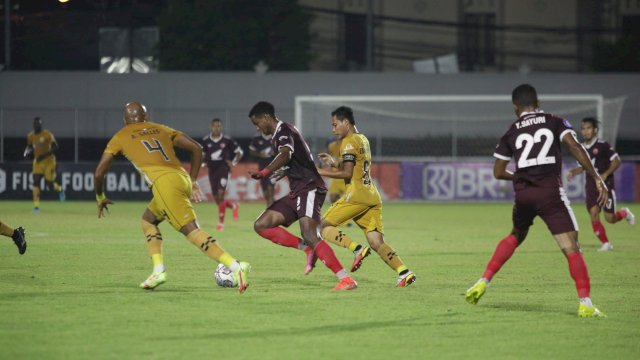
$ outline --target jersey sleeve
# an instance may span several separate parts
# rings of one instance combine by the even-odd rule
[[[508,134],[510,133],[506,133],[500,140],[498,144],[497,144],[493,155],[495,158],[507,161],[511,160],[512,156],[513,156],[513,152],[508,142]]]
[[[236,140],[232,139],[232,146],[234,150],[234,153],[240,153],[242,155],[244,152],[242,148],[238,143]]]
[[[284,128],[276,135],[275,136],[275,146],[278,151],[283,147],[287,147],[291,149],[291,154],[293,154],[295,148],[294,147],[294,141],[292,132],[287,129],[288,128]]]
[[[27,144],[29,145],[33,145],[33,133],[29,133],[27,136]]]
[[[114,155],[114,156],[120,154],[122,151],[122,146],[120,142],[118,141],[117,136],[115,136],[111,138],[111,139],[108,143],[104,151],[104,153],[108,153]]]
[[[344,139],[341,145],[340,151],[340,155],[342,162],[348,162],[355,163],[357,156],[357,146],[353,143],[353,137],[350,139]]]
[[[562,119],[562,120],[558,122],[558,127],[557,131],[559,135],[558,139],[561,144],[562,142],[563,137],[567,134],[572,134],[572,135],[577,141],[577,137],[575,132],[570,123],[567,119]]]
[[[606,149],[606,152],[607,158],[611,161],[617,157],[619,158],[619,155],[611,145],[607,143],[605,143],[607,151]]]
[[[52,144],[54,143],[58,143],[57,142],[53,133],[49,132],[48,133],[50,137],[50,140]]]
[[[258,139],[257,137],[253,137],[249,145],[249,150],[253,151],[257,151],[257,147],[256,147]]]

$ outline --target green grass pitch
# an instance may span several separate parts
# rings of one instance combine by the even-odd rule
[[[138,220],[146,204],[139,202],[117,202],[106,219],[97,220],[94,202],[43,202],[41,215],[30,214],[31,202],[0,201],[0,220],[27,228],[28,252],[21,257],[9,238],[0,238],[0,359],[336,359],[523,359],[640,359],[640,237],[637,229],[625,223],[605,225],[615,250],[600,254],[583,203],[573,204],[581,229],[580,237],[591,278],[593,302],[609,316],[605,319],[578,319],[576,290],[568,272],[567,263],[541,221],[537,220],[528,238],[493,281],[491,287],[476,307],[464,302],[463,292],[479,278],[497,243],[510,229],[511,204],[384,204],[384,217],[387,240],[419,278],[410,288],[395,289],[396,275],[373,253],[354,276],[360,285],[356,291],[335,293],[330,290],[337,280],[321,263],[310,276],[304,276],[305,255],[301,252],[277,246],[253,233],[252,223],[262,210],[263,204],[241,204],[240,221],[234,224],[229,213],[225,232],[214,232],[215,207],[210,203],[196,205],[200,223],[234,256],[252,263],[251,285],[245,294],[216,286],[212,275],[216,265],[167,224],[162,224],[168,282],[152,292],[137,288],[152,270]],[[350,265],[353,256],[345,249],[333,247],[344,266]],[[360,231],[350,227],[345,230],[357,240],[363,241]],[[640,205],[631,206],[640,215]],[[291,228],[298,234],[297,223]]]

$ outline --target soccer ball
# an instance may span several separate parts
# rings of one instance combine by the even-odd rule
[[[214,277],[217,284],[222,287],[236,287],[239,285],[234,278],[232,271],[222,264],[219,264],[214,272]]]

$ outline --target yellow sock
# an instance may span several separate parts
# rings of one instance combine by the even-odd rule
[[[223,264],[227,267],[231,269],[233,263],[237,260],[233,257],[217,244],[217,241],[204,231],[200,229],[196,229],[187,235],[187,239],[192,243],[197,246],[211,258]]]
[[[349,236],[345,234],[337,228],[333,226],[328,226],[322,229],[321,235],[323,239],[339,246],[350,249],[351,251],[355,251],[359,244],[353,241]]]
[[[393,269],[398,273],[408,269],[404,263],[401,259],[391,247],[385,243],[384,243],[378,248],[377,252],[381,258],[389,267]]]
[[[159,230],[155,225],[150,223],[145,220],[142,220],[141,223],[147,242],[147,247],[148,253],[152,260],[154,267],[154,272],[163,272],[164,268],[162,250],[162,236]]]
[[[0,222],[0,234],[10,237],[13,235],[14,231],[15,230],[4,223]]]
[[[40,199],[39,194],[40,196],[40,187],[35,184],[34,184],[32,189],[34,205],[34,208],[39,208]]]

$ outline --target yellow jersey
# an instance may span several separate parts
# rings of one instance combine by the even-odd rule
[[[52,144],[56,142],[54,135],[50,131],[46,130],[42,130],[37,134],[32,131],[28,133],[27,138],[27,143],[33,147],[34,159],[48,152],[51,148]]]
[[[346,180],[347,184],[347,189],[345,196],[347,202],[373,205],[381,203],[380,195],[370,176],[371,160],[371,155],[369,141],[363,134],[356,133],[343,138],[340,147],[341,160],[343,163],[350,162],[354,163],[354,167],[351,179]]]
[[[161,176],[168,173],[178,173],[188,176],[181,164],[175,153],[174,144],[174,140],[181,132],[160,124],[149,122],[143,122],[126,125],[111,138],[104,152],[114,155],[122,154],[129,160],[144,177],[149,186],[152,186],[155,181]]]

